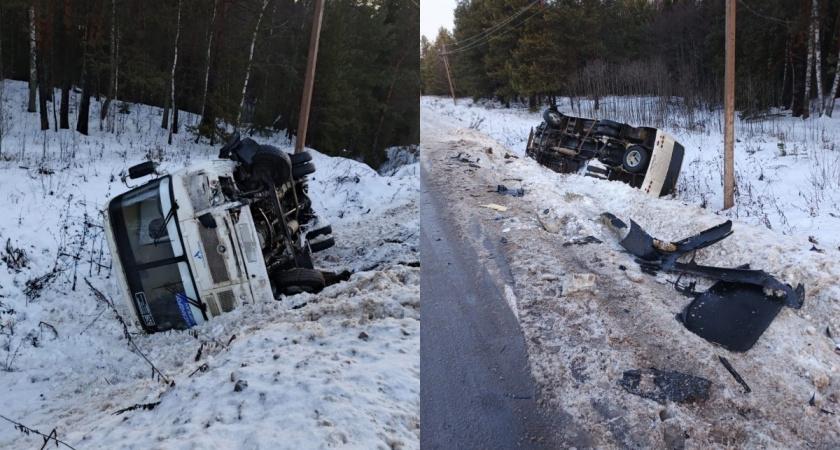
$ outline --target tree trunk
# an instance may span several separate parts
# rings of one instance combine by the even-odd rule
[[[88,50],[87,46],[90,39],[90,23],[87,19],[84,29],[84,38],[82,43],[83,53],[83,82],[82,97],[79,106],[76,131],[84,135],[88,135],[89,110],[90,106],[90,99],[92,87],[91,63],[88,59]]]
[[[399,78],[399,74],[401,66],[408,53],[407,49],[404,47],[395,65],[388,92],[384,104],[373,140],[372,151],[376,152],[383,123],[388,110],[391,97],[395,86]],[[410,30],[406,29],[404,35],[405,39],[409,37]],[[415,16],[413,14],[411,18],[412,20]]]
[[[169,131],[168,144],[172,145],[172,135],[177,133],[177,108],[175,101],[176,97],[175,90],[175,79],[178,57],[178,49],[181,27],[181,8],[182,4],[181,0],[178,0],[178,6],[176,32],[173,63],[172,68],[170,81],[171,99],[172,108],[176,111],[173,114],[173,119]]]
[[[77,126],[76,130],[83,135],[88,135],[88,126],[89,118],[90,100],[92,88],[92,83],[91,66],[89,61],[84,61],[83,78],[83,85],[81,101],[79,107]],[[88,59],[86,55],[84,59]]]
[[[833,111],[838,90],[838,86],[840,86],[840,42],[838,42],[838,57],[837,64],[835,70],[835,75],[831,90],[829,96],[825,111],[825,114],[831,118]]]
[[[45,68],[45,64],[43,60],[43,51],[42,54],[38,59],[37,69],[38,75],[38,97],[40,122],[41,130],[49,130],[49,120],[47,102],[49,85]]]
[[[244,108],[245,96],[250,75],[254,52],[255,45],[261,21],[265,11],[271,0],[265,0],[257,20],[252,37],[248,61],[246,68],[246,73],[243,85],[240,103],[235,124],[238,128],[241,118],[242,111]]]
[[[116,0],[111,0],[111,21],[109,41],[110,45],[109,50],[109,81],[106,93],[106,99],[100,110],[100,131],[104,131],[105,127],[104,123],[106,119],[111,113],[111,105],[115,89],[116,75],[116,61],[115,57],[116,35]]]
[[[808,33],[808,42],[807,55],[806,70],[804,84],[804,104],[802,118],[806,119],[810,117],[810,102],[811,80],[811,72],[813,64],[814,44],[814,24],[811,22]]]
[[[815,68],[818,98],[819,115],[822,116],[824,112],[825,106],[824,88],[822,83],[820,30],[818,12],[818,0],[812,0],[812,27],[814,31]]]
[[[61,70],[65,71],[64,78],[62,82],[62,94],[59,115],[60,129],[69,129],[69,99],[71,88],[71,83],[69,78],[66,74],[66,67]]]
[[[205,68],[204,87],[202,97],[200,112],[202,118],[202,122],[205,114],[205,110],[208,90],[211,61],[211,52],[213,37],[213,25],[214,25],[217,7],[217,1],[214,0],[212,13],[210,23],[208,41],[205,59],[206,64]],[[199,130],[196,137],[196,144],[200,139],[201,135],[201,131]]]
[[[36,112],[37,65],[36,36],[35,13],[35,6],[30,6],[28,10],[29,26],[30,61],[29,74],[29,93],[28,112]]]

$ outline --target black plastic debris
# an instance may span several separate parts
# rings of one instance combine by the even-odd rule
[[[816,407],[815,396],[816,398],[816,392],[814,392],[808,403],[810,405],[808,406]],[[825,408],[819,408],[820,412],[824,414],[831,415],[835,415],[836,413],[832,411],[824,409]]]
[[[751,391],[750,387],[747,384],[725,357],[719,356],[719,360],[733,377],[736,381],[744,387],[746,393],[750,393]]]
[[[629,233],[620,243],[623,247],[636,256],[643,272],[653,274],[659,271],[672,271],[682,274],[698,276],[726,282],[756,285],[772,290],[784,292],[785,304],[793,309],[800,309],[804,301],[804,288],[800,283],[795,289],[763,271],[740,268],[721,268],[696,264],[693,259],[685,264],[676,261],[687,253],[707,247],[724,239],[732,234],[730,220],[678,242],[669,242],[653,238],[632,220]]]
[[[515,189],[510,189],[502,185],[497,185],[497,193],[504,195],[508,195],[516,197],[523,197],[525,192],[523,188]]]
[[[784,305],[784,298],[765,295],[763,286],[753,284],[721,281],[715,284],[708,290],[699,294],[682,311],[677,318],[687,329],[708,341],[716,343],[732,351],[744,352],[750,349],[769,326]]]
[[[578,245],[584,245],[592,243],[600,244],[602,241],[595,237],[590,235],[583,238],[576,239],[566,242],[562,244],[563,246]]]
[[[701,401],[707,399],[712,382],[706,379],[673,371],[662,371],[655,369],[649,370],[633,370],[625,371],[619,383],[624,389],[633,394],[664,404],[668,401],[680,403]]]
[[[680,257],[690,252],[704,248],[720,241],[732,234],[732,222],[728,221],[677,242],[672,243],[656,239],[644,231],[638,224],[631,220],[630,233],[619,243],[633,254],[646,261],[658,261],[661,270],[670,270]]]
[[[605,220],[608,225],[617,230],[621,230],[622,229],[627,228],[626,224],[611,213],[605,212],[600,216]]]

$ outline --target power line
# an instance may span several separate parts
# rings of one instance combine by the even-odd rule
[[[738,0],[738,3],[754,15],[768,20],[778,22],[787,25],[789,24],[789,20],[784,20],[773,17],[767,16],[759,13],[752,8],[748,5],[742,0]]]
[[[463,39],[452,43],[451,46],[466,45],[470,45],[469,42],[478,39],[483,39],[497,31],[526,12],[535,5],[541,1],[539,0],[534,0],[534,1],[521,10],[515,13],[501,22],[488,29],[468,38]]]
[[[544,9],[540,8],[517,24],[507,28],[499,34],[492,36],[488,34],[482,40],[474,42],[463,47],[447,52],[446,55],[454,54],[473,49],[498,38],[510,31],[519,27],[539,13]],[[527,7],[529,8],[535,4],[540,0],[538,0]]]

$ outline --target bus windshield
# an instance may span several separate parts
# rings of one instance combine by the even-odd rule
[[[165,331],[171,329],[186,329],[196,324],[196,314],[201,319],[202,311],[196,300],[195,288],[185,257],[184,248],[179,236],[176,213],[177,205],[173,202],[169,177],[164,177],[121,195],[112,201],[109,208],[111,225],[115,235],[120,259],[138,316],[142,318],[141,325],[149,332]]]

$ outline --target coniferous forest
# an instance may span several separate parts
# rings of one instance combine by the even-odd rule
[[[249,133],[283,129],[291,138],[297,131],[315,0],[4,0],[0,5],[0,78],[30,81],[29,112],[40,113],[42,129],[71,128],[85,134],[94,126],[107,131],[115,114],[130,114],[130,103],[143,103],[163,107],[161,126],[175,133],[191,133],[198,138],[218,145],[232,125]],[[313,96],[306,144],[325,153],[348,155],[376,167],[384,160],[386,147],[419,143],[419,62],[417,44],[419,37],[419,5],[411,0],[325,0]],[[191,112],[202,118],[191,125],[179,119],[179,112]],[[91,117],[90,101],[102,102],[101,117]],[[81,95],[77,105],[69,104],[70,91]]]
[[[554,103],[558,96],[595,99],[610,95],[636,95],[680,99],[686,108],[717,108],[722,104],[724,79],[725,0],[461,0],[455,10],[455,31],[441,29],[434,42],[421,38],[421,91],[425,94],[450,95],[444,64],[448,62],[456,95],[477,98],[496,98],[502,102],[525,101],[533,107]],[[736,108],[743,117],[759,117],[779,108],[801,118],[830,115],[840,82],[840,2],[827,0],[738,0],[736,18]]]

